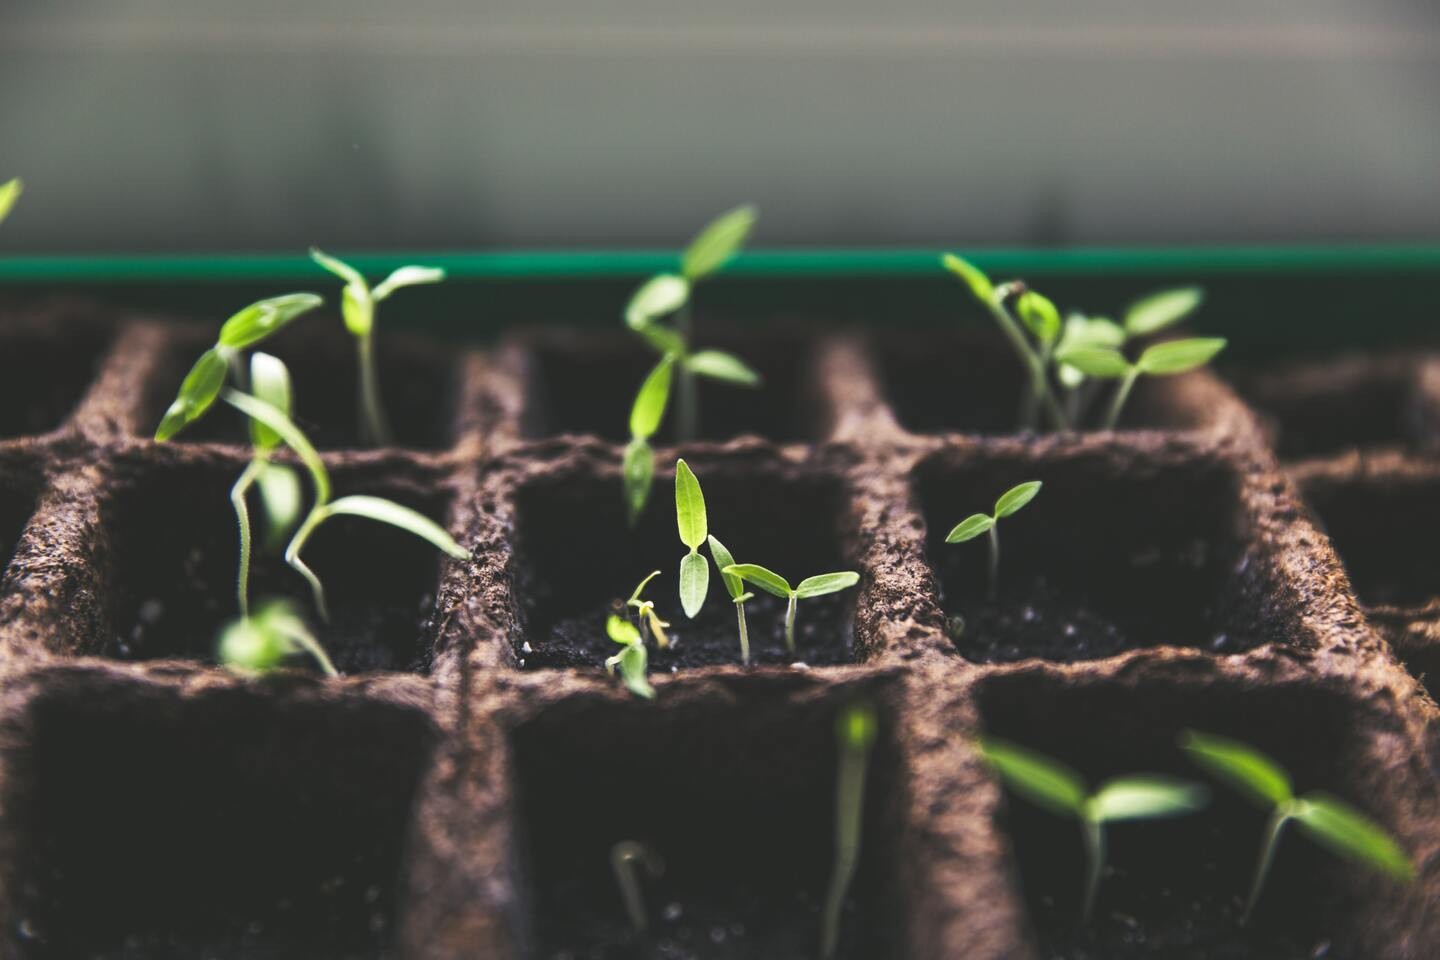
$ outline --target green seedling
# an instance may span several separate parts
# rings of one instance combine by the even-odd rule
[[[636,934],[643,937],[648,933],[648,916],[645,909],[641,883],[637,866],[642,867],[651,878],[657,878],[664,873],[664,863],[649,847],[637,841],[628,840],[618,842],[611,848],[610,861],[630,923]]]
[[[1190,814],[1206,806],[1209,792],[1204,786],[1159,775],[1148,774],[1124,776],[1108,780],[1092,793],[1079,775],[1060,762],[1000,738],[986,737],[979,743],[983,755],[1007,785],[1018,794],[1051,813],[1076,820],[1081,828],[1087,864],[1085,876],[1081,918],[1083,922],[1091,915],[1104,868],[1106,853],[1104,828],[1107,823],[1129,820],[1167,818]]]
[[[679,597],[686,616],[692,619],[700,612],[708,594],[709,568],[704,558],[697,550],[707,541],[708,529],[705,502],[698,480],[684,460],[679,459],[676,466],[675,496],[677,523],[680,539],[689,551],[682,559],[679,574]]]
[[[998,592],[998,573],[1000,550],[998,531],[998,521],[1019,511],[1038,495],[1042,487],[1042,481],[1027,481],[1010,488],[997,499],[993,514],[976,513],[959,522],[946,537],[946,543],[959,543],[968,541],[988,532],[990,549],[989,562],[989,598],[994,600]]]
[[[358,270],[316,248],[311,248],[310,255],[315,262],[345,282],[342,294],[342,316],[347,329],[357,340],[358,384],[358,419],[362,440],[371,445],[380,446],[391,442],[392,432],[382,402],[375,356],[374,331],[378,304],[403,287],[438,283],[446,278],[445,271],[439,268],[408,266],[397,268],[384,280],[372,288]]]
[[[280,667],[288,657],[303,653],[312,657],[327,676],[338,676],[338,672],[320,643],[288,600],[276,599],[261,603],[253,613],[234,620],[222,630],[219,645],[220,662],[237,672],[265,673]]]
[[[639,629],[634,624],[620,616],[612,614],[608,617],[606,627],[609,638],[622,646],[621,652],[605,660],[605,669],[612,674],[618,669],[627,688],[635,695],[645,699],[653,699],[656,693],[647,680],[648,654]]]
[[[838,945],[842,906],[855,872],[859,857],[866,777],[869,756],[876,737],[877,721],[874,707],[867,702],[848,705],[837,718],[836,732],[839,761],[837,776],[835,819],[835,861],[823,909],[820,953],[823,960],[833,958]]]
[[[795,637],[795,626],[797,601],[838,592],[854,586],[859,582],[859,574],[851,571],[826,573],[806,578],[792,588],[784,578],[763,566],[747,563],[730,565],[722,569],[722,573],[739,578],[773,595],[787,600],[787,609],[785,619],[785,638],[787,649],[792,655],[796,652]]]
[[[717,569],[721,571],[722,580],[736,608],[742,664],[747,666],[750,661],[750,654],[748,630],[744,604],[755,595],[745,590],[743,581],[740,577],[723,572],[729,567],[735,565],[733,557],[725,546],[711,534],[708,538],[712,559]]]
[[[663,358],[671,358],[678,369],[676,438],[682,442],[693,440],[699,433],[698,377],[704,377],[750,388],[759,384],[760,376],[735,355],[716,350],[695,350],[691,303],[696,284],[719,271],[741,249],[755,222],[756,210],[748,204],[726,212],[706,226],[692,241],[682,255],[680,273],[662,273],[648,279],[634,292],[625,309],[626,325],[644,339]],[[674,314],[675,322],[669,326],[662,321]],[[636,432],[632,412],[632,435]],[[669,382],[664,385],[668,395]]]
[[[642,600],[642,594],[648,584],[662,572],[656,569],[639,583],[626,603],[627,608],[635,610],[637,621],[642,637],[647,626],[654,638],[658,648],[665,649],[671,644],[666,630],[671,624],[661,619],[655,610],[654,601]]]
[[[672,384],[675,355],[665,354],[646,378],[637,394],[630,416],[630,428],[631,438],[624,452],[622,471],[629,520],[632,526],[637,522],[649,497],[654,475],[654,455],[650,440],[658,429],[667,407]]]
[[[1181,745],[1198,765],[1256,804],[1270,811],[1241,923],[1247,923],[1253,913],[1274,858],[1284,825],[1293,821],[1316,842],[1335,853],[1407,882],[1413,877],[1413,867],[1407,855],[1384,829],[1338,798],[1317,791],[1296,797],[1289,774],[1274,760],[1249,745],[1234,740],[1188,730],[1182,737]]]
[[[0,185],[0,223],[5,220],[18,200],[23,190],[22,181],[18,178],[14,178]]]
[[[1194,370],[1206,364],[1227,345],[1223,338],[1191,338],[1161,342],[1143,350],[1133,364],[1120,349],[1111,347],[1077,347],[1058,353],[1057,360],[1079,371],[1086,377],[1120,380],[1104,421],[1103,430],[1114,430],[1130,393],[1140,376],[1171,376]]]
[[[301,554],[308,541],[325,522],[337,516],[358,516],[393,526],[420,537],[456,559],[465,559],[470,555],[440,526],[415,510],[377,496],[353,495],[333,500],[329,474],[318,453],[303,433],[281,410],[257,397],[227,388],[222,395],[225,401],[272,431],[293,451],[309,474],[314,492],[314,502],[285,549],[284,557],[287,564],[303,576],[311,588],[317,612],[323,621],[328,622],[329,616],[323,584],[311,568],[304,563]]]

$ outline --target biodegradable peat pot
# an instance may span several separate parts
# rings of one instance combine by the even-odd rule
[[[354,447],[350,345],[336,317],[303,322],[274,343],[296,372],[298,419],[317,436],[339,491],[389,496],[435,516],[472,554],[458,563],[403,535],[355,522],[322,532],[313,554],[337,614],[320,636],[346,676],[327,681],[303,666],[259,680],[214,665],[214,632],[233,613],[234,531],[226,493],[248,455],[228,410],[185,440],[158,446],[148,435],[208,330],[69,304],[0,314],[4,362],[57,388],[0,433],[0,958],[545,958],[780,960],[815,957],[834,837],[835,715],[858,698],[875,704],[881,724],[868,775],[860,862],[843,914],[840,958],[1425,958],[1440,939],[1440,712],[1395,654],[1428,671],[1413,645],[1439,592],[1429,564],[1390,566],[1393,538],[1429,523],[1415,499],[1382,523],[1336,491],[1384,498],[1429,490],[1425,429],[1409,434],[1388,473],[1314,459],[1287,474],[1265,441],[1260,418],[1209,371],[1143,384],[1117,433],[1035,437],[1007,433],[1022,383],[995,336],[771,326],[764,336],[700,322],[708,340],[754,358],[768,382],[759,392],[717,387],[702,396],[701,439],[678,446],[662,432],[652,505],[633,531],[625,523],[619,473],[627,407],[652,356],[630,336],[555,328],[512,335],[491,351],[381,338],[382,382],[401,432],[396,448]],[[1301,790],[1328,789],[1386,824],[1416,860],[1416,883],[1398,888],[1287,836],[1254,925],[1237,923],[1261,816],[1218,788],[1212,808],[1182,823],[1117,826],[1094,920],[1078,925],[1079,833],[1006,793],[973,746],[984,732],[1012,738],[1068,761],[1090,779],[1149,769],[1200,777],[1174,746],[1189,726],[1248,739],[1286,763]],[[715,575],[701,615],[686,620],[674,595],[680,546],[671,494],[677,455],[701,477],[712,530],[741,561],[762,562],[794,580],[831,569],[860,572],[857,588],[799,606],[799,650],[784,650],[779,605],[757,597],[748,610],[755,664],[739,666],[734,614]],[[657,567],[650,592],[680,643],[650,656],[656,701],[639,701],[605,673],[604,615]],[[1041,496],[1005,526],[998,601],[986,600],[985,543],[944,544],[951,525],[1022,479],[1044,480]],[[651,842],[668,869],[645,887],[653,935],[630,931],[609,869],[608,850],[626,838]],[[262,552],[252,592],[306,598],[303,581]],[[1357,442],[1314,434],[1292,449],[1307,457]],[[1410,610],[1406,632],[1389,629],[1386,610]],[[74,326],[85,350],[58,347]]]

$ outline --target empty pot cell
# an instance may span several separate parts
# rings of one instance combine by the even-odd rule
[[[516,654],[525,667],[599,666],[618,649],[605,633],[607,614],[624,611],[624,602],[647,573],[661,571],[643,594],[670,625],[671,647],[651,650],[651,673],[740,662],[737,612],[711,560],[708,598],[696,619],[687,619],[678,600],[679,563],[686,551],[677,534],[673,471],[657,475],[649,506],[635,529],[627,524],[618,472],[583,467],[533,479],[520,489],[517,499],[517,554],[513,586],[524,629]],[[705,494],[710,532],[729,549],[736,562],[759,562],[794,583],[818,573],[857,569],[842,550],[837,529],[846,511],[837,481],[736,464],[691,462]],[[794,655],[784,645],[785,601],[757,589],[745,608],[753,663],[837,664],[854,660],[854,589],[798,601]],[[710,561],[708,544],[699,551]]]
[[[569,337],[555,336],[533,342],[529,346],[522,431],[530,439],[565,434],[591,434],[616,443],[629,440],[629,414],[640,385],[660,357],[634,334],[603,335],[576,333]],[[750,387],[699,377],[699,439],[722,440],[749,433],[780,442],[816,439],[821,429],[814,407],[816,389],[809,356],[814,344],[805,338],[757,334],[714,338],[704,335],[701,323],[700,348],[725,350],[739,357],[762,377],[760,386]],[[657,443],[674,441],[679,379],[677,374]]]
[[[531,923],[537,958],[693,958],[697,960],[786,960],[815,957],[820,934],[822,904],[833,867],[836,770],[835,714],[844,696],[789,698],[771,687],[735,685],[721,702],[678,695],[656,705],[583,698],[555,704],[513,732],[512,745],[531,888]],[[899,910],[894,902],[900,858],[896,854],[897,771],[884,710],[872,754],[867,777],[859,863],[842,916],[839,958],[894,956]],[[633,840],[664,862],[661,875],[640,873],[650,931],[648,945],[633,933],[611,865],[613,845]]]
[[[927,554],[938,577],[949,632],[962,656],[977,662],[1012,661],[1033,657],[1064,661],[1097,659],[1146,646],[1187,646],[1228,654],[1286,635],[1264,602],[1271,589],[1256,544],[1247,543],[1246,513],[1238,493],[1239,479],[1227,463],[1201,454],[1158,456],[1132,446],[1102,446],[1068,453],[1032,454],[1017,448],[968,456],[937,456],[919,466],[916,481],[927,523]],[[1028,506],[998,522],[998,593],[990,597],[990,545],[986,536],[955,544],[945,542],[950,529],[973,513],[990,513],[999,495],[1017,483],[1041,480],[1044,488]]]
[[[389,956],[403,846],[414,794],[435,734],[423,712],[351,699],[328,702],[274,699],[240,690],[212,691],[197,699],[166,690],[107,682],[97,687],[74,675],[33,704],[29,725],[34,737],[14,761],[4,789],[25,884],[11,887],[16,956],[38,959],[82,957],[104,960],[189,960],[196,957],[263,957],[272,960],[353,960]]]
[[[79,322],[65,311],[47,310],[45,314],[18,322],[0,321],[0,439],[47,433],[61,426],[78,404],[97,373],[112,336],[101,327]]]
[[[1086,679],[1075,682],[1027,674],[992,677],[981,685],[979,700],[985,732],[1035,750],[1071,767],[1094,789],[1112,777],[1153,772],[1203,784],[1211,790],[1208,805],[1200,812],[1176,818],[1114,822],[1105,827],[1106,865],[1090,920],[1080,922],[1086,862],[1079,824],[1007,791],[1001,813],[1041,957],[1080,960],[1259,958],[1270,960],[1391,955],[1384,950],[1351,952],[1375,927],[1389,937],[1400,920],[1383,912],[1404,888],[1398,883],[1334,855],[1293,824],[1286,827],[1257,907],[1247,926],[1239,924],[1261,846],[1269,811],[1211,778],[1179,749],[1180,735],[1189,728],[1241,740],[1270,755],[1288,771],[1298,794],[1321,789],[1376,816],[1404,808],[1366,750],[1377,720],[1336,694],[1292,684],[1262,688],[1206,677],[1148,679],[1136,686]]]
[[[1417,359],[1412,355],[1358,355],[1301,363],[1260,374],[1236,376],[1237,388],[1267,419],[1278,453],[1286,460],[1322,456],[1356,448],[1391,446],[1420,447],[1427,438],[1426,409],[1418,389]]]
[[[877,366],[884,385],[885,395],[900,426],[915,434],[956,432],[986,435],[1013,434],[1019,430],[1022,400],[1029,383],[1020,360],[999,333],[973,328],[897,332],[872,341]],[[1183,377],[1140,378],[1122,412],[1119,428],[1187,430],[1205,427],[1203,404],[1186,402]],[[1103,419],[1114,385],[1095,384],[1082,407],[1082,427],[1095,428]]]
[[[256,348],[281,358],[290,370],[293,387],[293,419],[318,449],[356,449],[368,446],[360,440],[358,404],[359,382],[355,340],[346,334],[338,317],[307,317]],[[383,330],[377,334],[376,345],[381,398],[394,438],[393,446],[421,450],[442,450],[452,445],[458,402],[458,376],[452,350],[407,339],[387,337]],[[193,362],[214,341],[209,330],[177,338],[145,389],[143,426],[148,430],[158,425]],[[244,415],[222,403],[201,420],[187,428],[175,439],[187,442],[250,443]],[[306,324],[329,326],[322,330]]]
[[[126,480],[103,503],[108,553],[111,630],[101,652],[115,658],[142,660],[175,657],[213,662],[220,627],[237,616],[238,529],[228,496],[244,464],[239,458],[223,461],[186,459],[151,467]],[[324,583],[332,622],[319,622],[306,581],[283,561],[284,541],[266,542],[263,511],[253,493],[249,505],[255,538],[250,585],[252,607],[273,596],[293,599],[342,673],[376,670],[428,670],[431,656],[432,618],[442,555],[426,541],[391,526],[356,517],[339,516],[326,521],[308,542],[302,557]],[[444,525],[447,501],[433,479],[386,479],[377,469],[333,469],[331,478],[337,495],[360,493],[383,496],[409,506]],[[296,666],[311,668],[308,658],[297,658]],[[306,480],[306,504],[312,495]]]

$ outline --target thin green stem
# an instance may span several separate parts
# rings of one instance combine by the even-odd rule
[[[845,897],[854,875],[859,855],[868,751],[868,746],[847,745],[842,750],[837,780],[836,808],[835,863],[828,888],[823,912],[820,954],[823,960],[833,958],[838,945],[841,914]]]
[[[1082,923],[1087,922],[1092,914],[1104,868],[1105,852],[1105,842],[1102,823],[1089,816],[1082,818],[1082,832],[1087,862],[1085,885],[1081,917]]]
[[[239,555],[237,579],[237,603],[241,617],[249,618],[248,590],[252,545],[251,527],[246,499],[247,493],[266,464],[264,460],[256,456],[246,467],[231,489],[230,498],[237,520],[239,531]]]
[[[796,652],[795,639],[795,628],[796,610],[798,598],[796,593],[792,591],[789,595],[785,620],[785,638],[787,649],[792,655]]]
[[[1030,390],[1044,409],[1054,429],[1063,430],[1068,427],[1065,415],[1051,391],[1044,365],[1026,338],[1019,324],[1004,306],[998,294],[986,302],[986,306],[999,325],[1027,369],[1031,380]],[[1033,426],[1033,424],[1022,424],[1022,426]]]
[[[744,601],[738,600],[735,602],[738,624],[740,645],[742,660],[742,665],[748,665],[750,661],[750,652],[748,630],[744,607]]]
[[[388,445],[391,441],[391,430],[382,404],[375,357],[373,331],[358,338],[359,394],[360,420],[362,439],[374,446]]]
[[[1268,821],[1245,909],[1240,921],[1242,926],[1248,924],[1258,900],[1263,885],[1272,864],[1282,830],[1291,815],[1291,808],[1289,804],[1282,804],[1275,809]]]
[[[998,522],[991,526],[988,532],[989,544],[989,574],[988,587],[990,600],[994,601],[998,595],[998,574],[1000,554],[1000,545],[998,535]]]
[[[638,934],[644,935],[648,930],[648,919],[636,865],[646,859],[645,848],[633,841],[622,841],[613,847],[611,853],[611,864],[631,925]]]
[[[1122,410],[1140,374],[1138,367],[1132,367],[1125,377],[1116,391],[1105,422],[1104,429],[1110,431],[1116,429]]]
[[[303,576],[310,585],[317,613],[322,621],[328,623],[329,617],[323,585],[315,573],[300,557],[300,553],[308,539],[323,520],[330,516],[321,504],[317,504],[311,511],[296,533],[287,547],[284,556],[286,563]]]
[[[698,381],[686,362],[693,343],[693,320],[690,306],[688,302],[678,310],[676,328],[684,345],[685,355],[678,360],[679,378],[677,389],[677,442],[691,442],[699,436],[699,408]]]
[[[321,668],[323,673],[329,677],[339,676],[339,672],[336,668],[321,644],[307,631],[299,631],[291,634],[291,639],[313,658]]]

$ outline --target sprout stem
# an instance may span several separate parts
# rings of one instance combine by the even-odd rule
[[[644,935],[648,932],[648,918],[644,903],[642,891],[636,868],[637,863],[645,864],[652,874],[657,872],[655,862],[643,845],[635,841],[621,841],[612,847],[610,858],[612,867],[631,924],[637,934]]]
[[[246,500],[246,495],[264,466],[264,461],[257,458],[251,460],[232,488],[230,498],[237,520],[239,532],[239,558],[237,578],[237,602],[241,618],[249,618],[248,589],[252,544],[251,528]]]
[[[699,410],[698,381],[683,357],[679,365],[679,378],[677,394],[677,441],[682,442],[693,441],[699,434]],[[686,352],[691,350],[693,332],[693,320],[689,300],[678,311],[676,324]]]
[[[1108,431],[1115,431],[1122,410],[1140,374],[1139,367],[1132,367],[1125,377],[1116,391],[1107,415],[1104,429]]]
[[[1042,405],[1054,428],[1058,430],[1066,429],[1068,425],[1064,414],[1050,389],[1044,365],[1025,337],[1019,325],[1003,304],[1003,288],[997,288],[996,293],[986,301],[987,307],[1000,326],[1029,372],[1031,383],[1031,394]],[[1033,411],[1030,422],[1022,422],[1022,428],[1034,429],[1037,425]]]
[[[1291,815],[1290,804],[1282,804],[1273,811],[1266,827],[1263,843],[1245,908],[1240,921],[1242,926],[1248,924],[1273,861],[1283,827]]]
[[[787,649],[792,655],[796,652],[795,639],[795,624],[798,595],[792,590],[789,594],[785,622],[785,638]]]
[[[750,653],[747,622],[744,607],[744,600],[736,599],[735,604],[738,622],[739,636],[742,659],[742,665],[748,665],[750,661]]]
[[[373,332],[358,337],[359,393],[360,423],[362,439],[373,446],[382,446],[391,443],[391,432],[382,404],[376,367]]]
[[[998,535],[998,524],[989,527],[988,536],[990,548],[989,555],[989,599],[993,602],[998,597],[998,573],[1000,553],[1000,545]]]
[[[286,549],[284,556],[286,563],[302,575],[311,587],[316,610],[322,622],[328,623],[330,619],[325,599],[325,593],[323,585],[312,569],[306,565],[300,557],[300,553],[311,534],[328,515],[322,504],[317,504],[312,510],[295,534]]]
[[[866,774],[871,743],[868,739],[861,743],[842,737],[836,796],[835,864],[830,880],[823,911],[820,953],[822,960],[833,958],[838,944],[841,911],[847,891],[853,879],[859,855]]]
[[[1087,861],[1081,919],[1083,923],[1088,921],[1092,913],[1103,871],[1105,854],[1105,842],[1102,824],[1092,816],[1087,815],[1082,820],[1082,831]]]

